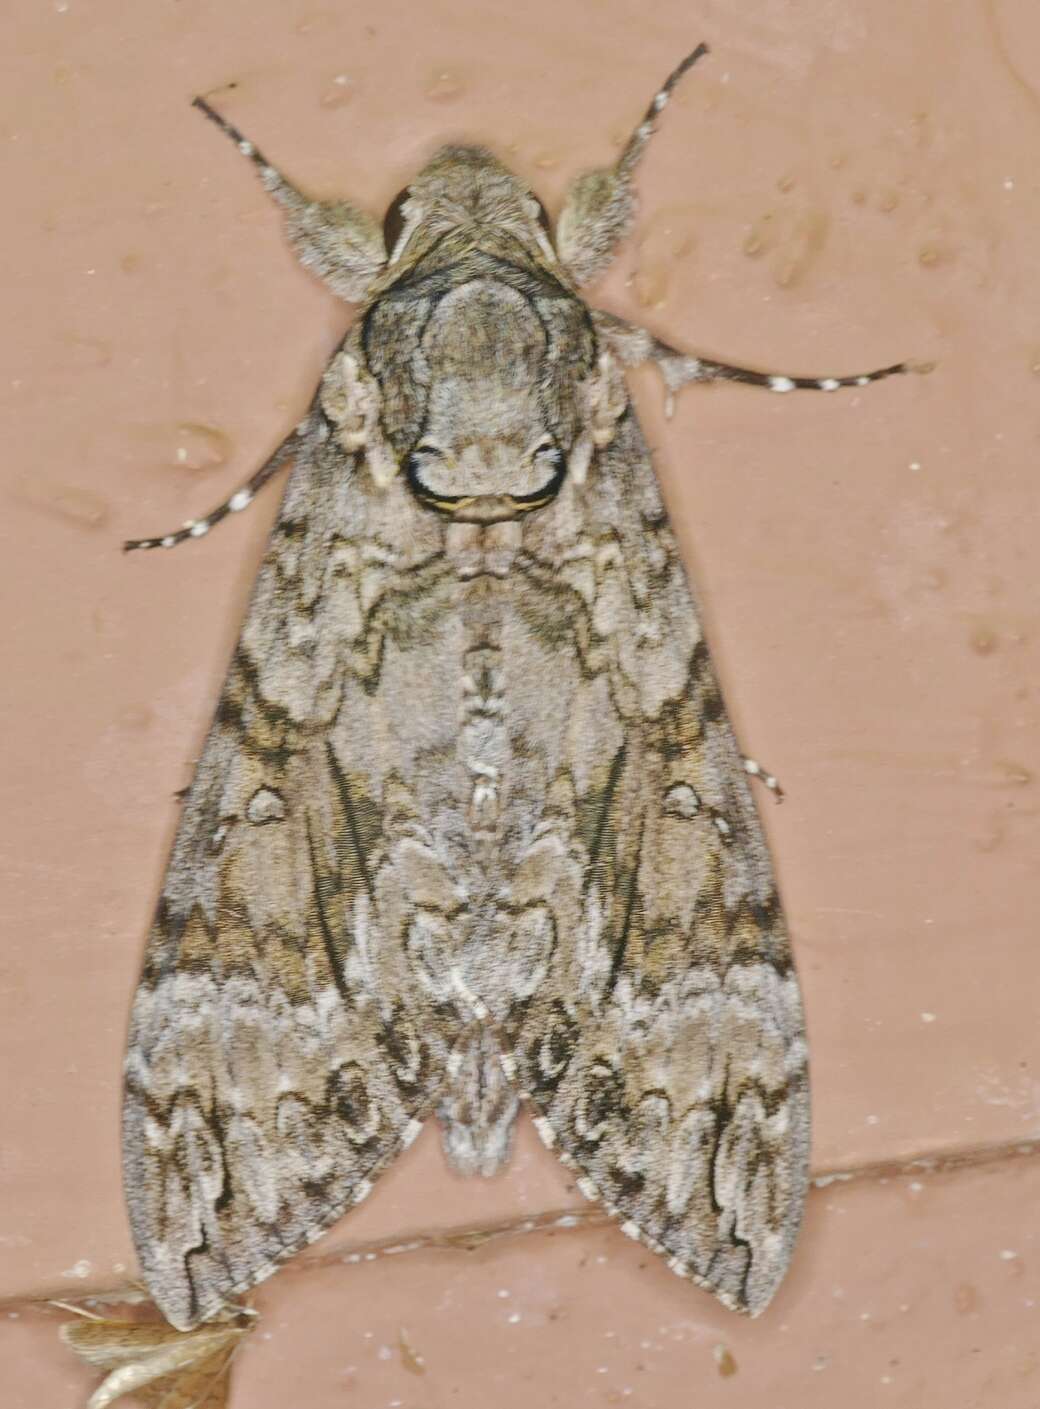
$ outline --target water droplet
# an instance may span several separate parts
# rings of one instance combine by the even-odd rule
[[[952,252],[949,247],[936,240],[930,240],[918,249],[918,261],[923,267],[933,268],[952,259]]]
[[[123,728],[136,731],[148,729],[153,723],[155,719],[155,712],[151,707],[145,704],[130,705],[120,711],[117,717],[117,723]]]
[[[994,763],[995,780],[998,786],[1007,786],[1016,787],[1025,786],[1033,782],[1034,776],[1031,770],[1018,761],[1006,759],[996,759]]]
[[[295,29],[298,34],[307,34],[328,26],[333,19],[333,17],[328,10],[312,10],[304,13],[296,22]]]
[[[424,95],[431,100],[445,102],[455,100],[465,92],[465,83],[457,71],[449,68],[436,69],[425,84]]]
[[[931,145],[933,139],[934,125],[931,115],[925,111],[919,111],[911,118],[911,125],[914,137],[918,146],[923,148]]]
[[[668,271],[662,267],[648,267],[644,265],[635,272],[633,279],[639,304],[647,308],[660,308],[665,304],[668,285]]]
[[[55,481],[25,480],[19,485],[18,497],[37,508],[86,528],[96,529],[108,521],[110,514],[109,506],[106,500],[92,490]]]
[[[110,365],[113,353],[112,346],[109,341],[76,335],[71,335],[66,339],[70,352],[69,363],[78,370],[87,370]]]
[[[770,266],[774,281],[781,287],[788,288],[801,281],[825,245],[829,227],[829,219],[825,213],[813,207],[798,209],[788,206],[775,210],[765,211],[752,226],[743,244],[743,252],[750,257],[771,254]]]
[[[350,102],[354,96],[356,84],[346,73],[338,73],[328,82],[323,90],[319,99],[320,105],[327,108],[338,108],[344,106]]]
[[[173,443],[169,458],[177,467],[195,471],[204,471],[227,464],[232,452],[232,441],[225,432],[203,423],[179,423],[174,430]]]
[[[774,265],[774,279],[780,287],[789,288],[801,282],[814,263],[825,245],[830,221],[824,211],[809,209],[796,216],[786,234],[779,259]]]
[[[970,636],[970,647],[977,654],[984,656],[990,655],[997,649],[999,642],[998,636],[991,628],[984,626],[977,626]]]
[[[692,232],[693,213],[686,207],[661,208],[651,217],[638,243],[636,268],[633,273],[633,282],[637,298],[644,308],[661,308],[666,301],[670,283],[677,261],[687,258],[696,248],[696,241]]]
[[[770,247],[773,241],[771,228],[775,215],[771,212],[765,212],[753,225],[743,244],[743,252],[750,257],[756,257]]]

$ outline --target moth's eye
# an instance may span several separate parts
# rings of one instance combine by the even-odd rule
[[[436,447],[423,443],[406,455],[404,463],[405,473],[410,482],[414,482],[423,466],[429,464],[439,458],[442,452]]]
[[[456,501],[457,496],[433,493],[424,481],[424,473],[433,470],[435,474],[437,462],[442,458],[442,452],[437,448],[426,443],[422,443],[404,457],[403,468],[406,481],[411,490],[422,502],[440,509],[446,509]]]
[[[550,219],[546,209],[539,199],[534,198],[538,213],[537,217],[540,225],[547,235],[551,235]]]
[[[385,245],[388,255],[392,253],[397,243],[404,225],[403,207],[409,196],[409,192],[406,187],[396,197],[388,209],[384,221],[383,232]]]

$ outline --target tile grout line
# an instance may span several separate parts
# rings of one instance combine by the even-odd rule
[[[964,1146],[930,1154],[920,1154],[899,1159],[883,1160],[823,1171],[810,1177],[811,1187],[823,1188],[835,1183],[857,1182],[871,1179],[882,1180],[923,1172],[952,1173],[1040,1154],[1040,1137],[1002,1142]]]
[[[421,1232],[348,1245],[294,1257],[280,1268],[280,1273],[300,1275],[327,1266],[363,1264],[391,1256],[431,1250],[473,1251],[491,1242],[536,1233],[610,1226],[618,1220],[601,1209],[576,1207],[552,1210],[521,1218],[504,1219],[476,1228],[455,1227],[431,1232]],[[810,1177],[811,1188],[822,1189],[837,1183],[881,1182],[922,1172],[947,1175],[1040,1154],[1040,1138],[996,1144],[966,1147],[941,1154],[914,1156],[908,1159],[883,1161],[823,1171]],[[41,1292],[0,1297],[0,1312],[26,1306],[55,1304],[65,1301],[126,1304],[150,1300],[139,1284],[122,1283],[92,1288],[70,1288],[67,1284],[53,1293]]]

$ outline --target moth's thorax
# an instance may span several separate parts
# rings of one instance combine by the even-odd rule
[[[420,254],[418,248],[396,279],[365,311],[358,350],[378,388],[381,433],[388,447],[383,463],[394,462],[422,506],[464,522],[491,523],[515,518],[550,503],[561,488],[575,452],[587,436],[588,402],[584,380],[596,366],[597,340],[586,305],[518,241],[503,240],[501,227],[475,226],[466,232],[458,225]],[[463,249],[446,258],[446,247],[462,243]]]
[[[430,384],[422,435],[409,460],[417,493],[435,506],[451,505],[464,515],[510,517],[509,502],[521,504],[552,496],[564,457],[539,394],[542,366],[550,339],[529,298],[495,279],[477,279],[450,292],[435,305],[424,329],[417,360],[424,364]],[[496,516],[490,500],[503,504],[503,513]]]

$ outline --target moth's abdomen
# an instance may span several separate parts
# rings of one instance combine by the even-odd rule
[[[492,1032],[486,1026],[474,1026],[457,1046],[449,1062],[449,1078],[436,1113],[442,1127],[442,1141],[448,1161],[460,1174],[490,1176],[497,1172],[509,1157],[512,1131],[519,1104],[515,1084],[509,1081],[502,1066],[500,1050]]]

